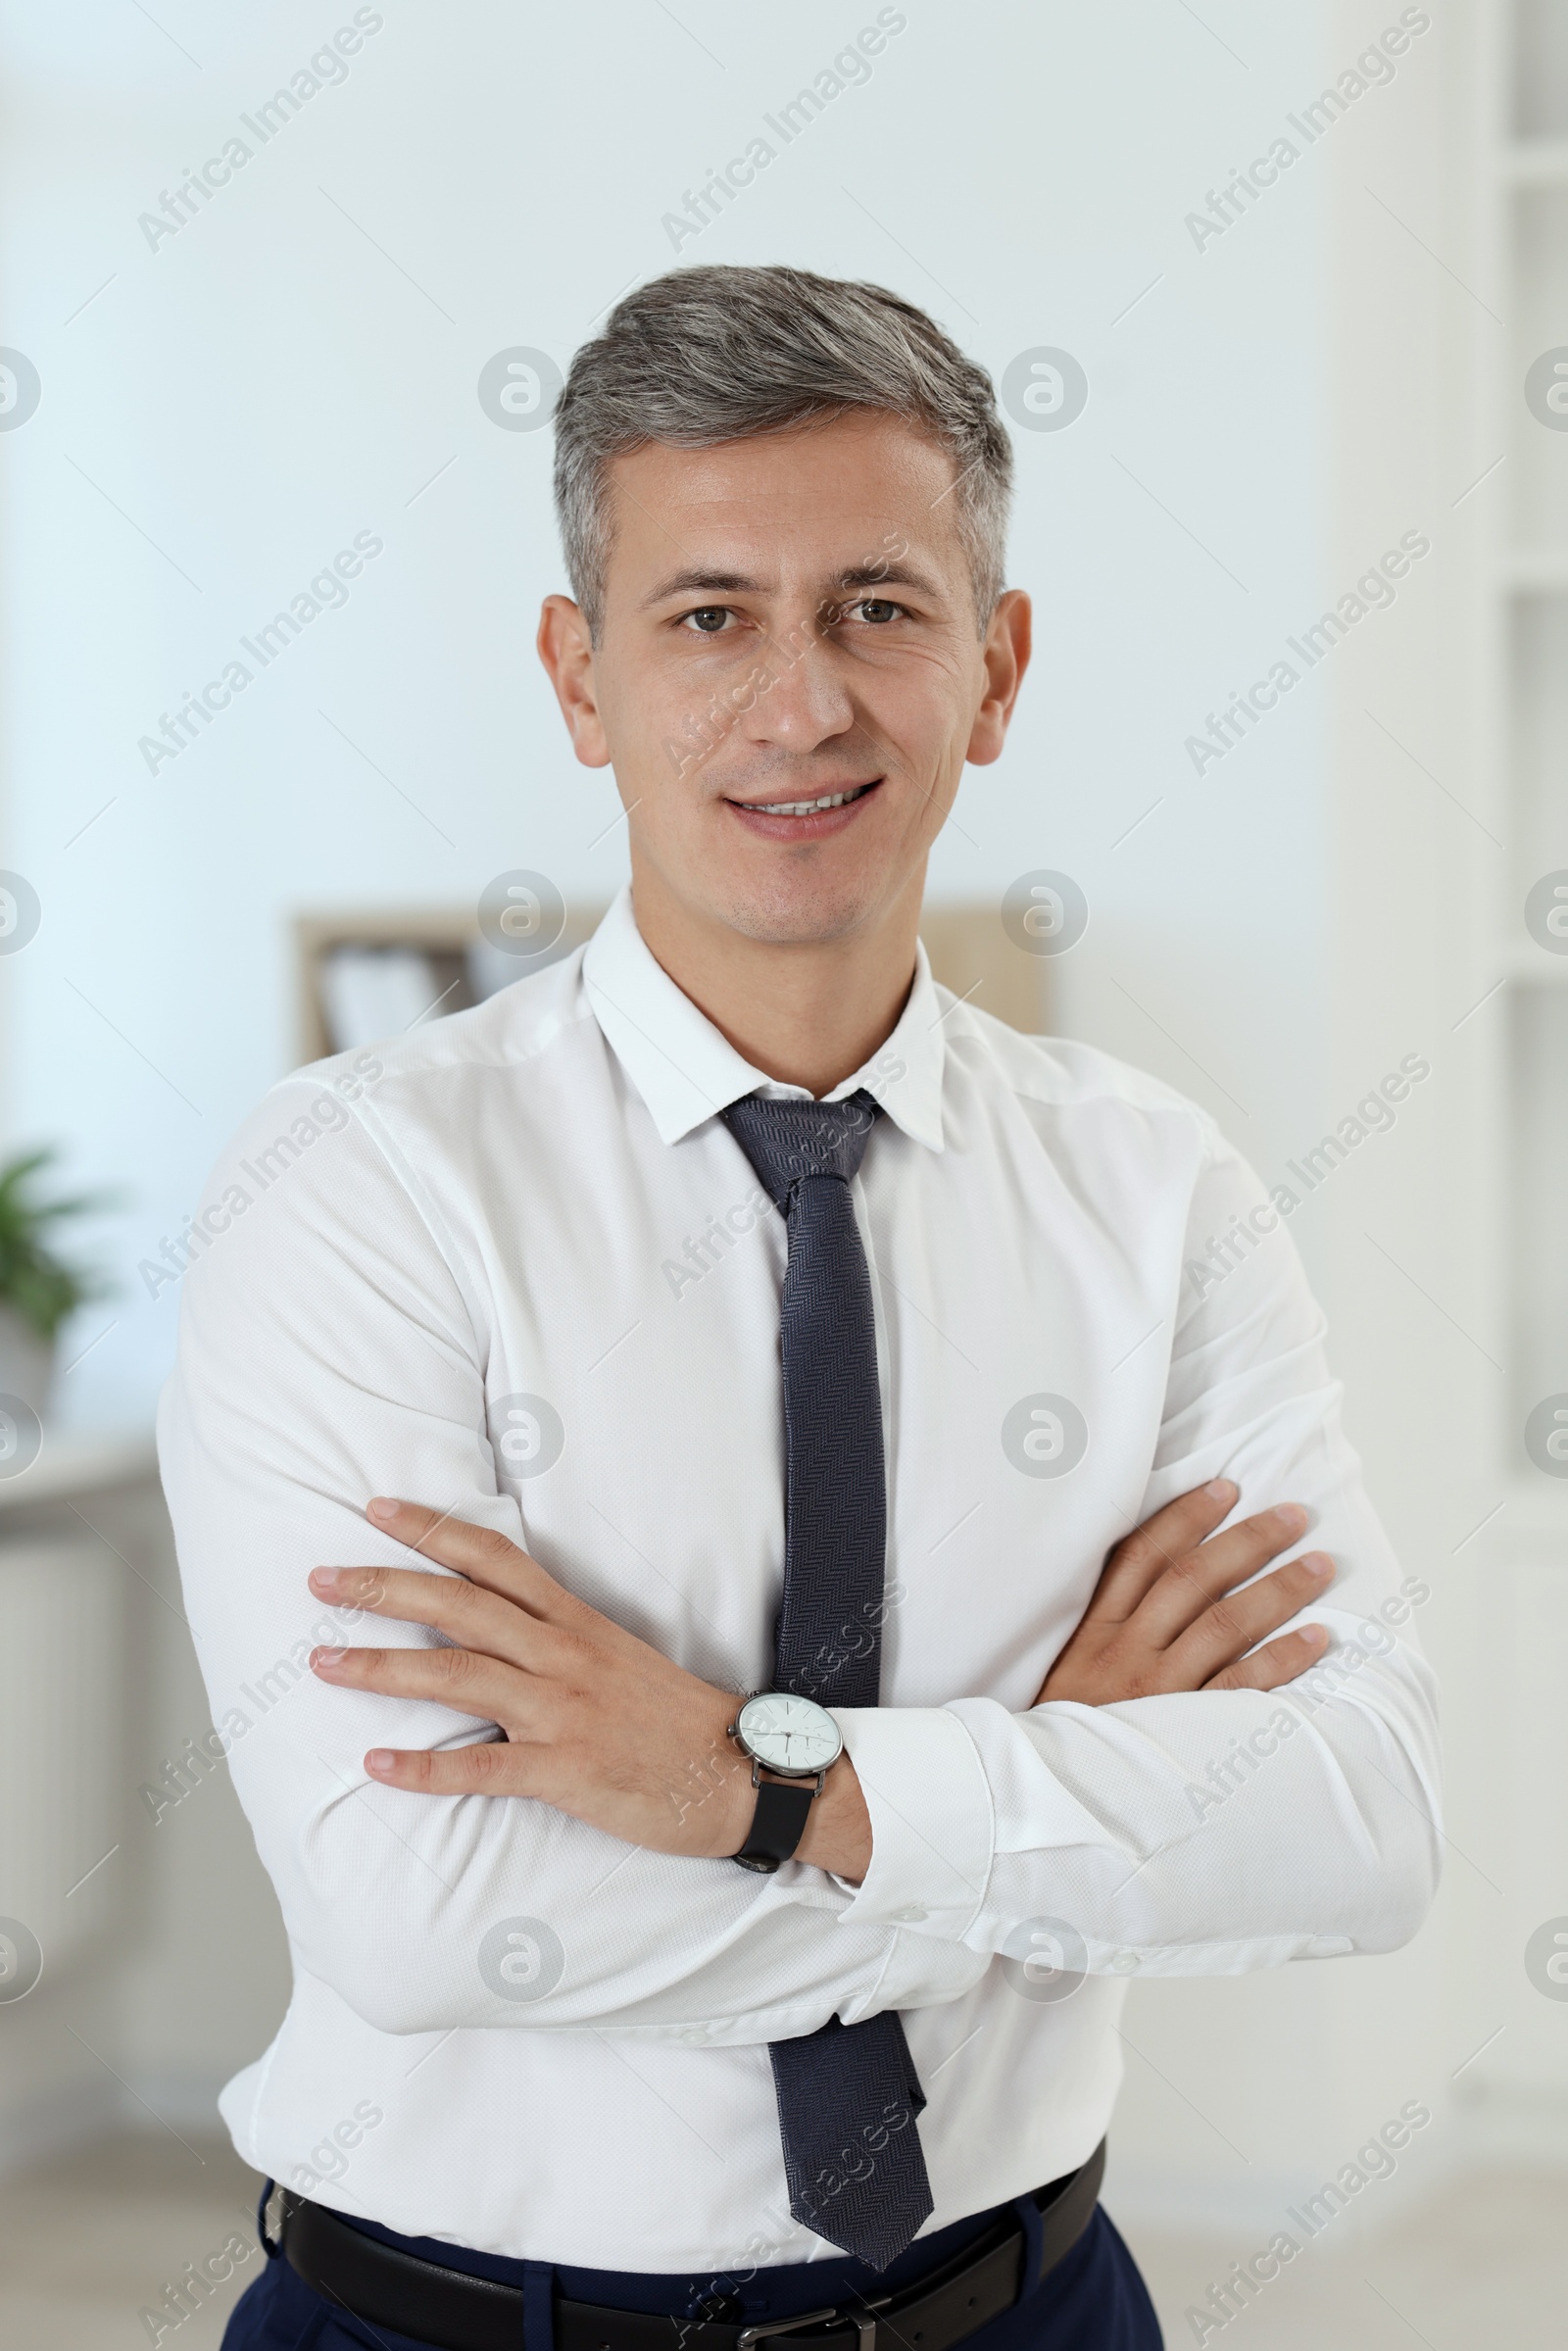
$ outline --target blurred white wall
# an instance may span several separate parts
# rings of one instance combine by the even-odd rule
[[[38,413],[1,440],[4,857],[42,900],[38,938],[0,966],[6,1131],[65,1142],[73,1175],[123,1186],[127,1204],[101,1232],[121,1287],[69,1335],[62,1410],[77,1426],[145,1420],[172,1353],[176,1292],[149,1298],[134,1269],[179,1223],[231,1122],[293,1058],[289,916],[343,902],[470,901],[504,867],[542,868],[570,896],[607,896],[625,870],[612,782],[575,766],[530,645],[540,596],[563,583],[549,504],[550,433],[500,429],[476,393],[492,355],[524,345],[564,364],[618,292],[680,260],[788,261],[883,281],[928,307],[999,378],[1021,352],[1063,347],[1088,372],[1088,408],[1063,431],[1015,430],[1019,488],[1010,575],[1038,598],[1038,659],[1004,760],[970,777],[932,865],[935,895],[991,896],[1031,866],[1070,871],[1091,901],[1089,935],[1059,968],[1059,1021],[1190,1091],[1271,1177],[1407,1053],[1432,1056],[1433,1080],[1293,1227],[1331,1311],[1351,1427],[1396,1538],[1435,1588],[1420,1627],[1458,1696],[1456,1838],[1439,1913],[1409,1953],[1236,1982],[1134,1987],[1114,2175],[1123,2203],[1266,2223],[1412,2097],[1440,2115],[1403,2180],[1529,2137],[1508,2102],[1561,2014],[1528,1992],[1488,1852],[1518,1812],[1479,1773],[1513,1670],[1487,1587],[1491,1539],[1454,1550],[1492,1503],[1488,1375],[1422,1298],[1436,1286],[1462,1322],[1485,1314],[1484,1173],[1473,1169],[1480,1028],[1450,1026],[1490,982],[1482,924],[1458,917],[1479,846],[1418,763],[1462,795],[1473,707],[1465,614],[1489,443],[1465,288],[1475,13],[1452,7],[1310,148],[1288,121],[1400,15],[1394,6],[911,0],[865,83],[845,89],[702,234],[673,247],[662,219],[811,80],[878,10],[836,0],[745,15],[705,0],[563,9],[382,1],[351,69],[263,145],[242,124],[355,11],[288,0],[248,15],[195,0],[85,0],[68,14],[11,11],[0,336],[39,369]],[[1198,773],[1185,743],[1407,531],[1433,542],[1398,590],[1226,757]],[[349,591],[156,775],[137,744],[362,531],[384,543]],[[276,1992],[269,1927],[262,1968],[237,1966],[201,2061],[216,2077],[256,2050]],[[237,131],[256,152],[196,217],[152,247],[137,219]],[[1283,133],[1301,151],[1244,219],[1200,244],[1186,217]],[[1505,2011],[1523,2066],[1495,2077],[1486,2135],[1450,2077]]]
[[[717,220],[675,250],[662,217],[758,132],[877,12],[814,0],[780,19],[620,1],[591,9],[387,7],[346,71],[262,147],[243,122],[354,13],[283,2],[242,24],[223,7],[155,10],[199,65],[120,0],[14,26],[4,333],[41,371],[38,414],[0,445],[12,516],[8,555],[7,853],[45,904],[39,939],[5,971],[10,1120],[20,1133],[67,1137],[82,1172],[124,1183],[114,1329],[65,1385],[73,1420],[145,1413],[169,1359],[176,1295],[149,1298],[134,1268],[179,1221],[229,1125],[293,1056],[286,917],[301,905],[429,897],[470,903],[497,870],[527,863],[577,894],[608,895],[625,870],[612,782],[575,766],[531,643],[541,595],[563,583],[549,500],[550,432],[500,430],[479,405],[477,376],[498,349],[532,345],[564,364],[627,284],[680,261],[785,259],[888,282],[932,310],[998,375],[1026,348],[1065,346],[1089,373],[1089,408],[1063,432],[1016,431],[1020,487],[1011,574],[1039,596],[1041,656],[1005,760],[971,776],[932,872],[936,894],[990,894],[1040,863],[1080,877],[1095,912],[1069,1009],[1239,1122],[1263,1162],[1297,1140],[1301,1087],[1321,1084],[1324,861],[1320,706],[1300,692],[1275,714],[1236,822],[1227,768],[1197,779],[1183,739],[1317,608],[1317,535],[1327,485],[1318,289],[1326,182],[1309,162],[1282,182],[1250,249],[1197,253],[1182,217],[1317,74],[1311,11],[1250,30],[1248,71],[1179,6],[909,8],[862,85],[846,89]],[[385,542],[347,593],[156,775],[136,747],[241,648],[361,530]],[[197,216],[151,249],[137,219],[236,132],[257,151]]]

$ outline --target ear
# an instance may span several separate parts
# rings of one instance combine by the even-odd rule
[[[1032,616],[1029,597],[1021,590],[1008,590],[1002,596],[988,625],[982,655],[986,679],[985,692],[974,720],[966,755],[967,763],[978,765],[993,763],[1002,754],[1014,706],[1030,660],[1032,644]]]
[[[553,594],[544,600],[536,643],[539,656],[551,679],[579,762],[594,768],[610,764],[611,755],[595,693],[593,647],[585,617],[576,603],[564,595]]]

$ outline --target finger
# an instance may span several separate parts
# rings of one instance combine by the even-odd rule
[[[533,1793],[532,1759],[526,1746],[488,1740],[456,1748],[431,1751],[374,1748],[364,1757],[367,1773],[377,1783],[426,1794],[481,1793],[514,1795]]]
[[[1139,1632],[1153,1647],[1168,1647],[1220,1596],[1251,1579],[1264,1564],[1301,1537],[1309,1514],[1298,1504],[1287,1503],[1241,1521],[1171,1562],[1141,1603],[1137,1618]]]
[[[1327,1627],[1310,1625],[1284,1636],[1242,1658],[1202,1686],[1210,1690],[1257,1689],[1266,1690],[1279,1688],[1295,1680],[1321,1657],[1331,1639]]]
[[[341,1609],[351,1608],[401,1621],[426,1625],[444,1633],[457,1644],[525,1668],[542,1665],[541,1644],[549,1639],[549,1629],[512,1601],[459,1576],[444,1576],[384,1566],[318,1566],[308,1578],[313,1591]]]
[[[441,1646],[388,1649],[320,1647],[312,1651],[310,1665],[319,1679],[332,1685],[407,1699],[432,1702],[511,1729],[528,1710],[530,1689],[538,1689],[529,1676],[489,1656],[460,1648]]]
[[[503,1534],[418,1504],[388,1497],[375,1497],[367,1507],[370,1521],[402,1543],[548,1621],[561,1622],[580,1606],[543,1567]]]
[[[1216,1673],[1235,1662],[1320,1596],[1333,1579],[1334,1567],[1326,1553],[1308,1553],[1238,1592],[1234,1592],[1212,1603],[1189,1630],[1165,1650],[1165,1666],[1175,1677],[1175,1687],[1190,1690],[1205,1686]]]
[[[1239,1496],[1234,1482],[1221,1478],[1182,1495],[1163,1506],[1112,1549],[1086,1615],[1124,1622],[1169,1566],[1199,1545],[1220,1524]]]

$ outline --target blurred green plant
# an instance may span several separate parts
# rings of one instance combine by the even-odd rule
[[[60,1222],[109,1205],[109,1195],[89,1195],[42,1200],[36,1197],[35,1179],[58,1155],[53,1146],[20,1153],[0,1165],[0,1305],[8,1306],[44,1341],[52,1340],[61,1325],[82,1302],[107,1295],[111,1285],[60,1258],[51,1245],[51,1235]]]

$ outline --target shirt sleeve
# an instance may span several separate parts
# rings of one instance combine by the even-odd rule
[[[457,2028],[581,2029],[751,2044],[813,2031],[825,2021],[953,2000],[980,1980],[985,1958],[872,1921],[838,1929],[849,1896],[825,1872],[793,1862],[771,1877],[630,1846],[533,1798],[412,1795],[368,1782],[362,1757],[374,1744],[446,1749],[495,1736],[493,1727],[435,1704],[327,1687],[309,1671],[313,1645],[355,1641],[363,1617],[317,1601],[305,1581],[316,1564],[407,1563],[407,1553],[364,1516],[378,1492],[418,1497],[520,1541],[517,1503],[497,1486],[485,1422],[483,1299],[473,1296],[440,1215],[370,1112],[326,1063],[275,1090],[222,1156],[190,1228],[175,1367],[160,1400],[159,1448],[189,1614],[221,1750],[280,1902],[295,1966],[326,1984],[374,2029],[403,2034]],[[375,1644],[432,1645],[431,1629],[376,1620]]]
[[[1307,1531],[1262,1573],[1308,1548],[1327,1550],[1338,1572],[1326,1595],[1292,1621],[1327,1625],[1332,1642],[1317,1666],[1276,1692],[1200,1690],[1098,1706],[1053,1701],[1018,1714],[984,1696],[888,1716],[872,1709],[838,1714],[872,1816],[873,1859],[843,1920],[898,1919],[925,1936],[1024,1960],[1039,1935],[1084,1973],[1229,1974],[1298,1958],[1392,1950],[1413,1935],[1436,1892],[1442,1846],[1434,1679],[1418,1648],[1412,1620],[1432,1589],[1420,1576],[1401,1576],[1340,1424],[1340,1391],[1324,1360],[1324,1326],[1279,1206],[1208,1121],[1209,1149],[1193,1187],[1160,1437],[1136,1521],[1221,1473],[1238,1483],[1237,1518],[1291,1498],[1308,1507]],[[1228,1265],[1207,1255],[1210,1237],[1236,1231],[1233,1217],[1250,1221]]]

